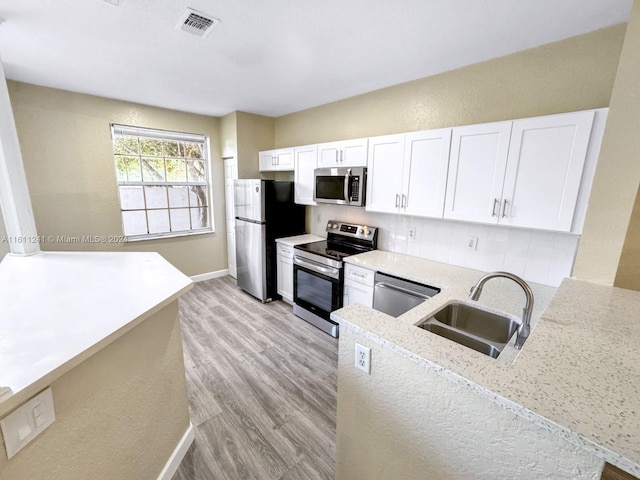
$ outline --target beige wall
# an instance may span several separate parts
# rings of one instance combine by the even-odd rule
[[[619,287],[631,289],[640,291],[640,188],[636,196],[621,255],[620,260],[616,274],[614,285]]]
[[[274,118],[237,111],[220,118],[220,140],[224,157],[236,157],[238,164],[238,179],[262,178],[259,171],[258,151],[274,149]]]
[[[236,112],[237,116],[238,161],[238,170],[239,178],[260,178],[258,156],[258,151],[268,150],[274,148],[274,118],[242,112]]]
[[[575,272],[578,277],[591,281],[640,290],[640,220],[638,208],[632,216],[640,179],[640,136],[637,131],[640,119],[640,2],[636,1],[632,10],[610,103],[610,109],[583,234],[576,262]]]
[[[215,233],[179,238],[106,244],[46,242],[41,245],[42,250],[91,250],[156,251],[188,276],[225,269],[227,265],[224,207],[224,189],[223,164],[220,155],[218,119],[157,108],[9,81],[8,86],[35,216],[38,234],[45,237],[70,236],[121,235],[122,231],[110,134],[110,123],[114,123],[203,134],[210,138],[211,146],[211,166],[214,207]]]
[[[281,147],[457,125],[462,125],[588,109],[608,106],[624,35],[625,27],[620,25],[474,65],[277,118],[275,125],[276,146]]]
[[[10,480],[41,480],[62,479],[69,480],[156,479],[188,427],[189,418],[179,320],[177,300],[152,316],[123,336],[51,384],[57,421],[8,461],[4,447],[0,448],[0,478]]]

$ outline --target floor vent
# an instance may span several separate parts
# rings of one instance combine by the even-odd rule
[[[176,27],[176,28],[200,37],[206,37],[217,24],[220,23],[220,19],[208,15],[190,8],[187,8],[181,17]]]

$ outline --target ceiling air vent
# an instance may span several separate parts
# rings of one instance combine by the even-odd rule
[[[217,24],[220,23],[220,19],[211,16],[187,7],[176,26],[176,28],[200,37],[206,37]]]

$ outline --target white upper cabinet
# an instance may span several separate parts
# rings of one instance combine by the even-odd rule
[[[263,151],[259,152],[259,171],[290,171],[294,170],[294,148],[285,148],[273,150]]]
[[[318,145],[318,168],[339,167],[367,167],[367,152],[368,138],[350,140],[325,143]]]
[[[464,127],[454,128],[452,142],[444,217],[453,219],[559,231],[571,231],[594,119],[594,111],[586,111]]]
[[[445,218],[489,223],[496,223],[499,213],[501,195],[509,146],[512,122],[508,121],[452,128],[451,150],[444,215]]]
[[[297,147],[294,148],[294,161],[295,203],[305,205],[316,205],[313,199],[314,187],[314,171],[317,166],[317,162],[318,152],[317,145],[307,145],[309,146]]]
[[[502,198],[501,223],[514,226],[561,231],[571,230],[594,118],[594,111],[589,111],[518,120],[514,120]]]
[[[398,134],[369,138],[369,145],[367,177],[366,210],[375,212],[392,213],[398,213],[401,203],[402,181],[403,170],[405,134]]]
[[[442,129],[417,132],[406,134],[405,141],[403,175],[403,190],[401,204],[404,213],[415,216],[442,218],[445,198],[452,129]]]
[[[451,133],[451,128],[370,138],[369,144],[367,195],[366,209],[370,211],[390,213],[400,213],[409,215],[441,218],[444,204]]]

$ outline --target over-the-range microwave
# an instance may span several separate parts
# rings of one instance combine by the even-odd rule
[[[366,167],[336,167],[334,168],[319,168],[314,170],[314,200],[318,203],[324,203],[355,206],[365,206],[366,174]]]

